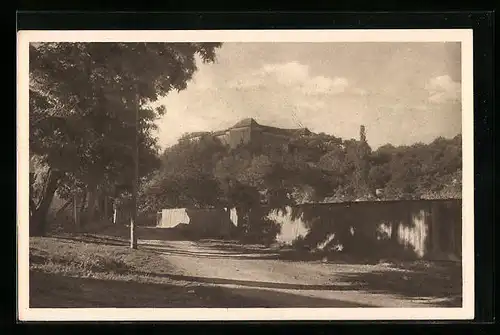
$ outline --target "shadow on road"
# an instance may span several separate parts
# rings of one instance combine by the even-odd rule
[[[49,274],[37,272],[30,272],[30,308],[179,308],[253,308],[318,307],[374,307],[366,304],[360,304],[338,300],[302,296],[286,293],[244,288],[239,289],[219,287],[197,286],[181,286],[166,284],[157,284],[83,278],[68,277],[57,274]]]
[[[462,307],[462,286],[461,273],[457,273],[451,270],[447,273],[438,273],[432,270],[424,272],[422,271],[416,271],[398,272],[389,270],[387,271],[373,271],[362,273],[346,273],[339,276],[340,280],[348,281],[353,283],[352,288],[364,290],[374,293],[384,293],[397,295],[404,298],[420,300],[424,297],[427,298],[440,299],[435,303],[441,307]]]
[[[362,291],[373,293],[397,295],[405,299],[418,299],[422,297],[440,299],[436,304],[442,307],[459,307],[462,305],[461,292],[461,280],[453,280],[450,278],[443,278],[439,279],[431,274],[427,274],[416,272],[410,272],[376,271],[377,272],[357,273],[343,273],[335,274],[337,284],[318,285],[256,281],[220,278],[200,277],[172,274],[149,274],[156,276],[167,278],[172,280],[185,281],[202,284],[227,285],[235,285],[245,287],[272,289],[293,290],[300,290],[304,291],[311,290],[336,291]],[[146,275],[146,273],[134,272],[140,275]]]
[[[170,274],[154,274],[155,276],[201,284],[228,285],[236,285],[246,288],[256,288],[302,290],[366,291],[368,292],[397,295],[405,299],[418,299],[422,297],[429,297],[441,299],[437,304],[441,307],[460,307],[462,303],[462,270],[460,264],[448,263],[435,264],[431,266],[420,266],[409,263],[405,264],[401,263],[377,271],[361,272],[334,272],[335,283],[327,285],[315,285],[282,283],[187,276]],[[138,228],[139,248],[157,253],[192,257],[197,258],[227,258],[243,260],[263,260],[300,261],[317,259],[318,256],[289,250],[280,250],[258,245],[242,245],[235,241],[227,241],[203,239],[191,241],[172,229]],[[120,246],[128,245],[127,234],[129,229],[125,227],[113,228],[96,234],[85,234],[58,238],[89,243],[97,243]],[[165,241],[188,241],[195,244],[195,248],[179,248],[174,242],[170,243]],[[362,262],[348,262],[352,264],[362,264]],[[227,291],[229,288],[219,288]],[[155,245],[154,241],[160,242]]]
[[[343,290],[352,290],[357,288],[345,285],[318,285],[302,284],[280,283],[261,281],[240,280],[223,278],[201,277],[172,274],[148,273],[151,275],[179,281],[186,281],[194,283],[203,283],[221,285],[235,285],[240,286],[261,288],[276,289],[299,290],[334,290],[338,291]],[[147,273],[138,272],[134,272],[134,274],[143,275],[147,275]]]

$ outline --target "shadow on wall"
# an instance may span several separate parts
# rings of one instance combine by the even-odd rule
[[[404,201],[325,204],[310,204],[271,210],[268,217],[281,225],[281,233],[277,236],[278,241],[306,251],[317,251],[326,253],[381,258],[387,257],[403,259],[440,259],[459,260],[461,256],[461,200],[442,201]]]
[[[189,219],[188,231],[194,234],[198,237],[223,238],[229,238],[233,236],[236,230],[236,226],[230,221],[230,216],[228,211],[224,209],[211,209],[207,210],[203,209],[186,209],[186,212]]]
[[[166,228],[174,228],[188,238],[216,238],[225,239],[237,237],[244,243],[270,244],[275,241],[293,246],[297,250],[334,256],[346,255],[368,259],[394,258],[399,259],[461,260],[461,200],[416,200],[410,201],[363,202],[326,204],[308,204],[278,209],[264,207],[254,208],[246,219],[250,220],[250,225],[238,225],[239,218],[233,210],[217,209],[163,209],[159,227]]]
[[[281,231],[282,226],[272,218],[269,217],[269,208],[263,207],[259,207],[255,208],[252,208],[248,216],[249,224],[244,226],[244,231],[239,230],[241,242],[246,243],[261,244],[269,246],[275,242]]]
[[[158,219],[157,228],[170,228],[179,231],[187,238],[193,239],[206,238],[215,238],[226,239],[237,238],[243,243],[255,243],[270,244],[274,242],[278,233],[280,232],[280,226],[272,220],[267,217],[268,209],[261,207],[253,209],[247,218],[252,222],[248,225],[237,225],[242,222],[235,209],[189,209],[185,208],[163,209]]]
[[[163,211],[157,227],[164,228],[172,228],[181,232],[187,237],[196,238],[230,238],[235,234],[236,226],[231,222],[229,210],[221,209],[197,209],[178,208],[174,209],[164,209]]]

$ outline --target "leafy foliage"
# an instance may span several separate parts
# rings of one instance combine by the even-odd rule
[[[418,143],[411,146],[396,147],[386,146],[380,148],[371,155],[370,180],[372,186],[382,189],[387,199],[412,198],[461,198],[461,190],[462,180],[461,176],[462,164],[462,139],[460,134],[451,139],[438,138],[428,145]]]
[[[218,159],[227,149],[216,139],[208,137],[198,142],[180,141],[177,145],[167,149],[161,157],[162,165],[152,178],[142,185],[140,196],[142,205],[140,210],[147,211],[156,211],[165,207],[200,207],[215,206],[220,204],[220,195],[222,191],[212,172]]]
[[[63,196],[68,196],[79,188],[98,187],[116,196],[130,190],[133,173],[133,155],[136,133],[139,147],[140,177],[145,177],[159,166],[158,151],[154,134],[155,120],[165,112],[164,108],[152,108],[150,104],[171,91],[184,89],[196,70],[196,54],[206,62],[215,61],[215,51],[220,43],[31,43],[30,51],[30,154],[39,156],[51,169],[62,173],[59,182]],[[139,117],[136,130],[136,111]]]
[[[235,207],[239,214],[239,224],[247,239],[267,238],[264,230],[273,235],[277,231],[273,225],[265,222],[266,214],[255,214],[260,205],[273,209],[279,209],[289,205],[311,202],[351,201],[361,199],[451,198],[461,197],[461,135],[449,140],[439,138],[429,144],[395,147],[389,144],[372,151],[366,141],[346,140],[323,134],[311,134],[305,137],[292,138],[289,144],[284,146],[280,143],[267,143],[258,147],[251,143],[232,149],[226,148],[208,133],[198,141],[189,141],[187,136],[178,143],[164,151],[162,167],[148,185],[145,198],[152,202],[155,210],[166,207],[215,206]],[[382,191],[377,197],[375,190]]]

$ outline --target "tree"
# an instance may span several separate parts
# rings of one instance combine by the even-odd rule
[[[166,149],[161,158],[162,164],[149,181],[143,185],[141,192],[141,201],[143,210],[157,211],[163,208],[174,207],[204,207],[222,205],[223,197],[219,182],[213,174],[216,162],[225,154],[226,149],[217,138],[206,136],[197,141],[181,140],[175,145]]]
[[[325,184],[335,189],[334,196],[337,200],[353,200],[357,198],[364,197],[371,193],[369,180],[370,162],[371,149],[367,143],[363,132],[361,137],[365,139],[364,141],[357,141],[353,139],[344,141],[340,144],[330,145],[325,154],[319,159],[318,166],[323,170],[328,172],[330,183]]]
[[[417,143],[410,146],[403,146],[395,147],[391,145],[382,146],[372,153],[370,158],[371,164],[369,176],[370,183],[375,187],[384,189],[384,195],[385,199],[422,198],[442,198],[459,196],[461,192],[461,178],[456,177],[461,169],[462,163],[461,134],[451,139],[438,138],[429,144]]]
[[[171,91],[184,89],[196,70],[196,55],[200,56],[203,62],[215,61],[215,51],[221,43],[31,43],[30,51],[30,155],[39,157],[48,167],[48,177],[39,201],[32,213],[30,220],[32,233],[44,234],[47,210],[56,191],[64,184],[70,187],[78,181],[85,185],[88,194],[95,198],[97,186],[124,185],[123,190],[130,190],[132,177],[133,141],[135,134],[135,112],[139,107],[138,138],[140,164],[139,176],[146,176],[155,165],[157,153],[156,140],[152,132],[155,127],[154,121],[165,112],[162,108],[153,109],[150,104]]]
[[[366,134],[361,130],[360,140],[342,140],[330,135],[316,134],[293,138],[285,146],[282,141],[252,142],[230,149],[222,145],[210,132],[196,133],[197,141],[188,133],[176,145],[167,149],[162,157],[162,167],[151,181],[149,201],[144,201],[159,210],[160,206],[184,207],[197,206],[216,206],[237,208],[239,226],[242,237],[258,240],[272,235],[277,230],[266,219],[267,213],[262,208],[277,209],[306,202],[319,202],[328,200],[347,201],[370,198],[372,191],[379,188],[383,189],[386,199],[416,198],[427,192],[431,196],[444,196],[457,193],[461,186],[459,173],[461,152],[461,139],[443,140],[439,139],[429,145],[419,144],[396,147],[389,144],[372,151],[366,140]],[[349,229],[338,228],[346,237],[350,236]]]

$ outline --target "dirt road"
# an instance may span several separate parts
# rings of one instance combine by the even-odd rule
[[[231,290],[231,294],[241,297],[242,307],[245,307],[245,300],[262,301],[263,307],[438,307],[448,306],[446,296],[450,296],[449,278],[445,278],[437,284],[425,273],[420,273],[394,268],[381,264],[372,265],[358,264],[335,264],[318,261],[297,261],[282,259],[276,252],[259,246],[242,246],[236,243],[210,240],[196,241],[140,240],[139,244],[140,248],[152,250],[167,258],[176,270],[170,275],[170,279],[188,282],[201,287],[215,286]]]

